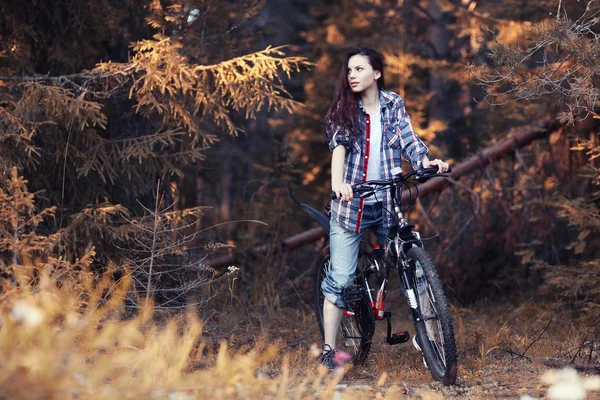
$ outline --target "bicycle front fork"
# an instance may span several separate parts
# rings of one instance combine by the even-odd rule
[[[414,271],[406,268],[401,268],[399,272],[403,287],[405,297],[411,309],[413,316],[414,320],[418,322],[422,320],[421,312],[417,298],[419,291],[419,283],[413,284],[415,281],[413,274],[417,273],[418,276],[418,271]],[[417,280],[420,280],[421,278],[417,276]],[[420,272],[423,273],[422,269]]]

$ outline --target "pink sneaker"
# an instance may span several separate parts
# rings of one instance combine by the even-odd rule
[[[321,363],[327,367],[331,371],[341,371],[346,365],[350,363],[352,358],[350,354],[346,352],[333,350],[329,345],[325,344],[323,347],[324,352],[321,358]]]
[[[334,365],[341,367],[343,367],[351,362],[351,357],[350,353],[342,351],[335,351],[334,358],[333,356],[333,361]]]

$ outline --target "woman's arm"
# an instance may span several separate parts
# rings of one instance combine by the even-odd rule
[[[332,191],[336,193],[338,198],[340,198],[344,201],[348,201],[352,199],[353,193],[351,185],[344,183],[343,178],[346,149],[343,145],[339,145],[333,148],[331,166],[331,179]]]
[[[429,151],[428,147],[423,142],[412,128],[412,123],[404,105],[404,102],[400,96],[394,103],[393,110],[394,122],[402,148],[402,157],[412,165],[413,169],[417,170],[424,166],[423,162]]]
[[[396,115],[402,148],[402,154],[405,159],[411,163],[414,169],[427,168],[438,166],[438,173],[442,173],[448,171],[448,164],[439,159],[429,160],[428,155],[429,151],[427,147],[417,135],[413,129],[410,119],[404,105],[403,99],[396,103]]]

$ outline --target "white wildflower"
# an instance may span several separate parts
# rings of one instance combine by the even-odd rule
[[[322,350],[316,343],[312,343],[309,350],[309,354],[314,358],[320,357],[322,354]]]
[[[580,378],[575,370],[571,368],[563,368],[562,370],[556,371],[555,370],[546,372],[542,377],[543,382],[551,385],[547,392],[548,399],[555,400],[585,400],[588,391],[584,388],[584,381]]]
[[[17,301],[12,308],[11,313],[13,320],[19,324],[22,324],[26,326],[33,327],[38,326],[42,322],[43,318],[42,310],[34,306],[30,305],[24,301]]]
[[[229,272],[232,273],[233,273],[239,270],[239,268],[234,266],[229,266],[228,269]]]
[[[593,391],[600,391],[600,377],[597,376],[587,377],[584,383],[584,387],[588,390]]]
[[[193,400],[196,398],[195,397],[189,394],[183,392],[175,391],[171,391],[168,396],[169,400]]]

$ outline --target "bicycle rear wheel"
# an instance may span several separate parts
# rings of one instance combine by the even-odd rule
[[[422,318],[414,321],[417,341],[430,372],[434,379],[446,385],[452,385],[456,382],[457,372],[457,356],[455,339],[453,331],[453,323],[444,291],[433,262],[423,248],[413,247],[407,253],[408,260],[415,269],[415,278],[412,284],[418,303]]]
[[[375,322],[373,314],[367,299],[363,299],[349,305],[342,318],[339,334],[336,339],[336,348],[351,354],[353,363],[357,364],[365,360],[370,350],[372,338],[375,327]],[[323,306],[324,298],[321,288],[321,284],[329,272],[331,264],[329,248],[327,245],[316,258],[314,262],[315,272],[315,292],[316,304],[315,311],[321,334],[324,338],[323,311]]]

